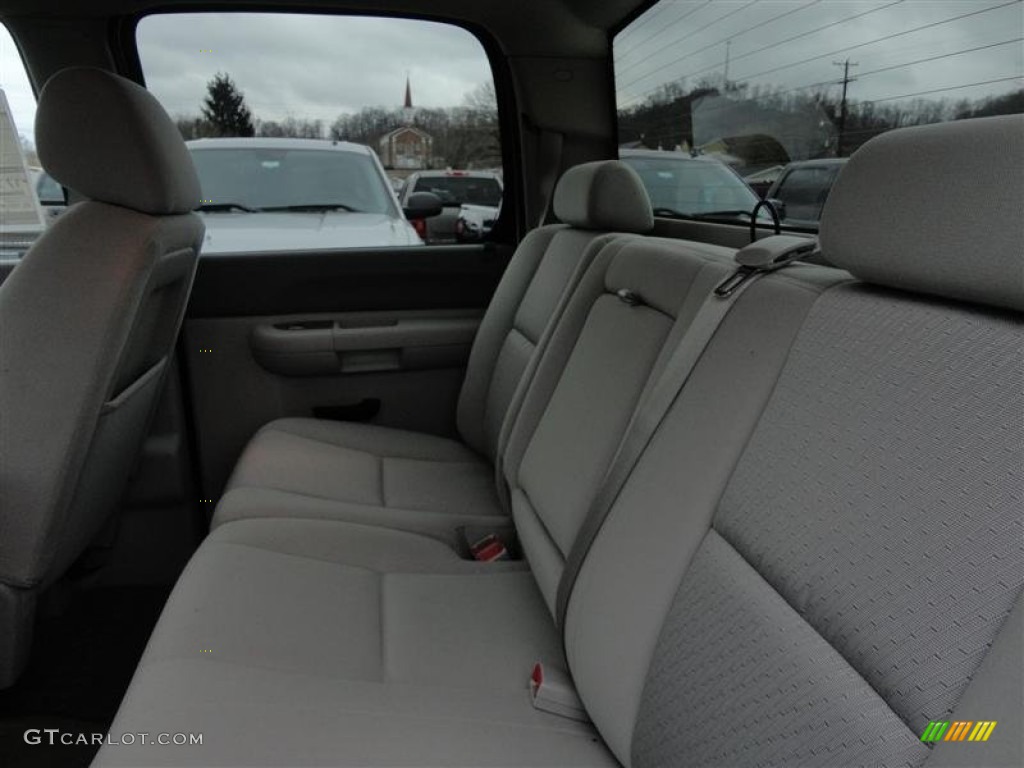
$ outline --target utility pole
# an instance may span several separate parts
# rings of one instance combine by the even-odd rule
[[[724,68],[724,90],[729,91],[729,77],[730,57],[731,39],[726,41],[726,46]]]
[[[843,62],[834,61],[833,65],[838,66],[842,66],[844,73],[842,81],[842,94],[840,110],[839,129],[836,152],[838,157],[843,157],[843,146],[847,115],[847,93],[848,85],[852,80],[849,75],[849,70],[851,66],[856,67],[859,63],[853,62],[848,58]]]

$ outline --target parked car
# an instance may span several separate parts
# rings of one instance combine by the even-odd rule
[[[500,213],[500,206],[495,206],[464,204],[460,207],[456,223],[455,233],[457,242],[474,242],[482,240],[490,233]]]
[[[760,199],[757,195],[731,167],[711,157],[695,156],[682,152],[639,149],[620,149],[620,159],[637,171],[648,193],[656,216],[687,218],[709,218],[735,220],[749,214]],[[760,212],[759,219],[770,219],[768,212]]]
[[[48,225],[66,209],[65,193],[62,187],[41,168],[29,167],[30,179],[37,196],[40,205],[46,215]]]
[[[800,161],[788,164],[768,190],[766,197],[773,202],[784,224],[793,227],[817,228],[825,202],[834,183],[846,161],[846,157]]]
[[[497,209],[502,199],[503,189],[501,178],[497,173],[490,171],[449,170],[445,171],[423,171],[412,174],[407,178],[402,195],[403,206],[414,193],[427,192],[437,195],[442,202],[443,210],[441,214],[428,220],[412,219],[413,224],[425,242],[432,244],[453,243],[458,241],[457,226],[460,210],[464,204],[468,204]]]
[[[187,141],[202,187],[202,204],[199,210],[207,220],[204,253],[301,250],[359,247],[418,246],[423,242],[400,208],[391,185],[376,154],[367,146],[345,142],[281,138],[224,138]],[[439,200],[420,196],[410,202],[428,204],[417,211],[421,219],[439,211]]]

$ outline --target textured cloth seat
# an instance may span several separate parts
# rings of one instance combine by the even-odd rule
[[[584,466],[560,478],[545,463],[564,444],[562,400],[592,399],[602,410],[613,394],[643,410],[639,371],[662,369],[650,339],[686,330],[687,300],[662,307],[660,271],[640,268],[650,257],[692,290],[721,265],[700,263],[685,244],[629,243],[631,273],[614,255],[576,289],[593,307],[545,406],[523,405],[523,418],[538,420],[522,440],[510,439],[514,517],[530,570],[516,563],[479,564],[460,560],[451,548],[427,536],[331,521],[251,520],[225,523],[202,545],[173,593],[110,733],[183,730],[214,734],[215,741],[193,747],[103,747],[96,764],[564,765],[685,766],[1019,766],[1024,763],[1021,735],[1024,458],[1024,320],[1024,235],[1013,215],[1024,200],[1024,178],[1011,172],[1024,160],[1024,120],[1015,116],[895,131],[869,143],[852,158],[828,200],[821,241],[824,255],[846,270],[798,264],[755,281],[732,305],[625,480],[589,546],[572,587],[563,627],[553,628],[551,606],[563,556],[585,516],[588,477],[601,476],[621,414],[618,410],[577,438]],[[594,728],[530,709],[523,667],[562,653]],[[999,722],[985,743],[923,743],[921,733],[933,721]],[[627,285],[650,303],[610,303]],[[630,374],[608,382],[593,374],[618,363]],[[947,180],[962,166],[978,169],[951,189]],[[983,202],[970,226],[954,213]],[[957,225],[937,235],[928,225],[935,216]],[[635,358],[616,357],[630,337],[637,339]],[[873,206],[884,183],[888,199]]]
[[[204,230],[202,219],[192,211],[200,199],[200,185],[179,131],[155,98],[137,84],[99,68],[73,67],[53,73],[40,92],[35,131],[39,158],[50,177],[81,197],[39,236],[0,288],[0,689],[12,684],[29,657],[37,601],[43,590],[63,576],[95,539],[116,510],[141,449],[168,370],[191,289]]]
[[[584,164],[567,171],[557,185],[552,206],[562,224],[542,227],[530,233],[517,249],[485,315],[473,345],[457,411],[458,440],[367,425],[334,423],[308,419],[284,419],[263,427],[243,452],[214,515],[213,526],[232,519],[267,516],[306,516],[375,523],[400,529],[445,532],[462,523],[488,524],[488,518],[501,513],[494,467],[503,448],[506,421],[513,418],[540,354],[573,289],[611,232],[646,232],[654,225],[649,200],[637,173],[621,162],[611,161]],[[291,501],[281,493],[301,495]]]
[[[204,745],[191,749],[150,747],[144,756],[130,748],[106,748],[97,762],[105,765],[306,765],[615,765],[591,726],[532,709],[526,685],[534,662],[561,663],[561,642],[529,571],[517,563],[482,564],[461,560],[446,546],[421,535],[332,521],[271,519],[232,522],[215,530],[189,565],[170,598],[123,705],[117,732],[133,732],[158,715],[162,732],[204,732]]]
[[[313,518],[318,504],[325,516],[338,515],[359,522],[379,522],[381,508],[392,510],[391,519],[414,526],[421,513],[438,513],[451,523],[502,514],[496,495],[493,467],[458,440],[383,427],[309,419],[281,419],[262,428],[245,449],[217,511],[217,524],[239,517],[259,517],[264,508],[268,516],[281,515],[280,509],[295,510],[298,504],[304,504]],[[293,510],[291,516],[304,516]],[[303,498],[289,498],[290,493]]]

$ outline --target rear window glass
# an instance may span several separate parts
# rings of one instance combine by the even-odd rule
[[[498,206],[502,196],[502,190],[496,179],[486,178],[444,176],[446,177],[420,177],[415,184],[414,192],[430,192],[440,197],[444,205],[455,205],[470,204],[490,206]]]
[[[729,168],[716,162],[668,153],[652,153],[648,155],[636,155],[626,151],[621,154],[623,160],[637,171],[647,189],[654,208],[662,215],[682,214],[687,215],[736,210],[751,210],[758,198],[745,183]]]
[[[620,150],[660,150],[668,155],[708,157],[732,168],[758,195],[775,197],[787,165],[809,160],[847,157],[872,138],[894,128],[1024,111],[1024,16],[1019,0],[849,0],[843,3],[814,0],[663,0],[652,5],[614,37],[614,64]],[[786,182],[788,224],[816,228],[823,197],[841,169],[804,169]]]
[[[834,167],[819,167],[812,166],[792,168],[779,180],[772,197],[783,202],[786,219],[815,221],[819,219],[838,169]]]

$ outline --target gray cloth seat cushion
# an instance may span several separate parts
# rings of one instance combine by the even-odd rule
[[[303,502],[286,496],[281,504],[252,503],[255,498],[281,498],[283,494],[297,494],[307,498],[305,509],[313,510],[307,516],[350,518],[362,508],[373,510],[387,509],[432,512],[447,517],[486,518],[501,515],[490,464],[459,441],[427,434],[363,424],[296,418],[275,420],[260,430],[247,446],[229,482],[228,489],[216,511],[214,526],[236,518],[282,515],[291,502]],[[270,494],[252,494],[255,488]],[[373,522],[374,511],[364,520]]]
[[[274,519],[237,521],[220,527],[203,543],[171,595],[112,729],[112,733],[148,731],[158,722],[161,732],[204,732],[202,747],[107,747],[94,765],[453,765],[615,765],[591,726],[535,710],[528,699],[528,679],[534,662],[558,663],[561,642],[528,570],[518,563],[479,564],[459,559],[448,547],[421,535],[332,521]]]

